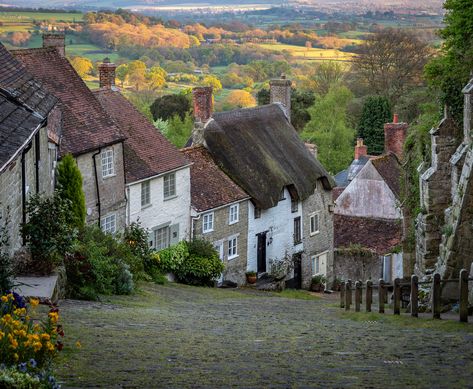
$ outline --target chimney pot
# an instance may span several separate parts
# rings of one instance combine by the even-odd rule
[[[393,121],[393,123],[397,124],[399,122],[399,118],[398,114],[394,114]]]
[[[43,33],[42,35],[43,47],[52,47],[56,48],[56,49],[62,57],[65,57],[65,34],[63,33]]]
[[[102,63],[98,66],[99,70],[99,88],[108,88],[110,89],[115,86],[115,71],[117,66],[111,62],[109,58],[105,58]]]
[[[367,156],[367,147],[364,143],[362,138],[357,138],[357,143],[356,143],[354,156],[355,160],[357,160],[361,158],[359,157]]]

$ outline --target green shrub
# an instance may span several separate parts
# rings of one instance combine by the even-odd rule
[[[2,221],[2,217],[0,214],[0,295],[12,289],[13,283],[12,281],[13,277],[13,273],[12,269],[11,258],[6,251],[9,245],[9,208],[7,208],[6,213]]]
[[[123,236],[123,241],[129,248],[131,252],[135,257],[139,259],[140,263],[137,269],[135,265],[135,275],[144,271],[150,275],[151,268],[153,267],[153,261],[151,256],[152,252],[149,245],[148,238],[148,231],[142,227],[140,221],[136,222],[133,222],[128,226],[125,229]]]
[[[75,234],[68,221],[70,208],[70,201],[62,198],[59,192],[55,192],[53,196],[46,196],[38,194],[32,195],[26,204],[26,210],[28,221],[21,226],[21,231],[31,252],[34,263],[31,271],[45,274],[50,273],[55,266],[62,261],[66,253],[70,251],[75,238]]]

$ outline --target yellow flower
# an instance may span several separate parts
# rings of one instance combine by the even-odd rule
[[[76,347],[79,348],[83,347],[82,346],[80,342],[81,341],[77,341],[76,343]]]
[[[47,342],[45,346],[49,352],[50,350],[51,352],[55,350],[55,348],[54,344],[50,343],[52,342]]]
[[[18,341],[16,339],[12,339],[10,340],[11,346],[12,349],[16,349],[18,346]]]
[[[5,333],[1,331],[0,332],[0,340],[2,340],[5,335]]]
[[[33,348],[35,352],[37,352],[42,348],[42,344],[40,342],[37,342],[33,343]]]
[[[7,298],[11,300],[14,300],[14,296],[13,293],[11,293],[7,295]]]
[[[1,296],[1,301],[4,303],[8,302],[8,297],[6,296]]]
[[[44,334],[41,334],[41,339],[44,340],[50,340],[50,335],[46,333],[42,333]]]
[[[48,314],[52,323],[57,323],[58,319],[58,313],[56,312],[51,312]]]
[[[15,361],[15,362],[19,360],[19,355],[16,353],[15,352],[13,356]]]
[[[39,303],[39,299],[31,298],[30,301],[29,301],[32,308],[36,308],[37,307]]]

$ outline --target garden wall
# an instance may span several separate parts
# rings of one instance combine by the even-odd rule
[[[335,277],[344,281],[349,280],[360,280],[365,281],[369,279],[376,280],[382,277],[383,261],[383,257],[367,249],[360,248],[354,249],[349,248],[347,249],[336,249],[334,253],[333,272]]]

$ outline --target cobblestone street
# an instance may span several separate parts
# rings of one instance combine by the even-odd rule
[[[240,387],[245,388],[338,388],[342,387],[397,388],[452,388],[473,387],[473,334],[471,325],[435,325],[427,329],[415,323],[433,325],[431,321],[396,320],[374,314],[346,315],[338,308],[336,296],[306,299],[280,297],[274,294],[243,290],[222,290],[190,287],[179,285],[157,286],[145,283],[140,293],[129,297],[113,297],[102,303],[63,301],[60,305],[69,348],[61,358],[65,364],[59,363],[58,377],[64,382],[63,387],[214,388]],[[77,351],[73,345],[79,339],[83,347]]]

